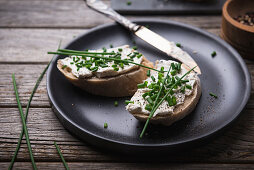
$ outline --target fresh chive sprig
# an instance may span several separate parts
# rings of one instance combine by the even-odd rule
[[[62,52],[66,52],[80,54],[93,54],[108,55],[113,55],[117,53],[113,52],[95,52],[81,51],[74,50],[64,49],[58,49],[58,51]]]
[[[13,84],[16,98],[20,114],[22,121],[22,123],[25,135],[28,148],[30,157],[32,163],[33,169],[37,170],[37,167],[35,163],[31,147],[29,136],[26,124],[26,122],[23,112],[21,104],[19,98],[19,96],[16,84],[15,75],[13,72],[12,76]]]
[[[192,69],[187,72],[182,76],[173,84],[164,97],[160,100],[158,104],[157,103],[156,101],[154,105],[154,106],[146,122],[142,131],[140,135],[140,138],[142,138],[144,134],[149,122],[151,118],[154,114],[155,112],[162,103],[170,93],[173,88],[178,84],[179,84],[182,79],[197,67],[197,66],[193,67]],[[157,98],[159,98],[160,92],[159,92],[157,96]],[[161,88],[162,90],[163,85]]]
[[[47,66],[46,66],[41,74],[37,80],[32,92],[29,99],[28,103],[26,107],[25,118],[26,121],[27,119],[29,110],[32,99],[35,93],[38,88],[38,87],[46,72],[51,62],[52,61],[50,61]],[[8,170],[11,170],[13,167],[13,165],[17,156],[18,152],[20,148],[21,142],[24,134],[24,130],[22,127],[22,130],[20,134],[17,146],[15,152],[13,156],[10,164],[8,168]]]
[[[51,58],[51,60],[44,69],[43,72],[42,72],[37,80],[35,85],[29,98],[28,103],[26,107],[25,120],[27,120],[27,118],[29,111],[30,105],[33,97],[40,84],[40,83],[42,80],[52,60]],[[8,168],[8,170],[11,170],[12,169],[16,158],[19,150],[20,148],[21,142],[24,134],[24,130],[22,127],[22,130],[20,134],[17,146],[15,150],[15,152],[13,156],[10,164]],[[63,40],[60,40],[58,45],[58,49],[60,48],[62,41]]]
[[[66,170],[69,170],[69,168],[60,150],[60,149],[55,141],[54,140],[54,144],[62,161]]]
[[[119,61],[125,63],[129,63],[133,64],[146,68],[159,72],[161,72],[161,71],[147,66],[140,64],[134,62],[129,60],[124,60],[116,58],[102,57],[104,56],[91,55],[79,53],[65,52],[48,52],[48,54],[64,55],[78,55],[84,57],[98,58],[103,59],[115,61]]]

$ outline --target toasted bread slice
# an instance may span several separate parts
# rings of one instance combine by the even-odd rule
[[[135,69],[133,69],[125,73],[109,77],[97,78],[99,77],[94,76],[87,78],[80,77],[78,78],[72,73],[70,68],[66,67],[65,66],[64,68],[62,63],[59,59],[57,62],[57,67],[63,74],[71,83],[92,94],[103,96],[114,97],[118,97],[131,96],[135,93],[137,89],[137,85],[147,78],[147,70],[149,69],[140,66],[136,66]],[[153,67],[153,63],[149,61],[143,56],[142,55],[142,60],[141,64],[149,67]]]
[[[183,103],[175,106],[173,113],[162,114],[158,114],[150,119],[150,123],[155,124],[160,124],[168,126],[177,121],[180,120],[192,112],[195,108],[198,102],[201,95],[201,85],[200,80],[197,76],[196,78],[197,78],[193,87],[191,95],[185,96],[185,99]],[[135,110],[129,110],[130,113],[137,119],[143,122],[144,122],[148,119],[149,115],[150,114],[147,114],[141,113],[134,109]]]

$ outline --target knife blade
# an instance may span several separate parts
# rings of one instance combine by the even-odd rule
[[[173,42],[171,42],[154,32],[143,26],[139,26],[141,27],[136,31],[133,33],[136,35],[140,38],[153,46],[158,49],[164,52],[168,55],[178,60],[186,65],[190,68],[192,68],[199,65],[197,65],[197,64],[189,54],[181,49],[182,48],[177,47],[175,43]],[[199,74],[201,74],[201,71],[199,67],[197,67],[193,70]]]
[[[201,74],[201,71],[197,64],[191,56],[180,48],[176,46],[174,42],[171,42],[154,32],[143,26],[138,25],[132,22],[126,18],[122,16],[107,5],[100,0],[85,0],[87,6],[111,18],[131,31],[140,38],[153,46],[158,49],[164,52],[168,55],[177,60],[181,62],[190,68],[197,66],[194,70],[197,74]]]

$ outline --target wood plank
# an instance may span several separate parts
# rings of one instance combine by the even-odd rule
[[[42,71],[45,67],[47,65],[43,65],[19,64],[2,64],[0,67],[1,72],[0,77],[0,107],[15,107],[17,106],[15,97],[12,84],[11,74],[14,73],[16,74],[16,78],[21,101],[22,105],[25,106],[29,98],[34,85],[37,79]],[[31,104],[32,107],[50,107],[50,105],[48,99],[46,88],[46,78],[44,78],[38,90],[35,94],[35,95]],[[252,62],[248,63],[248,67],[251,73],[252,79],[252,94],[254,94],[254,65]],[[251,95],[250,99],[247,105],[247,108],[254,108],[254,95]]]
[[[0,63],[29,63],[27,62],[34,63],[38,62],[41,63],[47,63],[51,59],[52,55],[47,55],[47,52],[51,50],[55,51],[57,47],[60,40],[62,40],[62,47],[74,38],[79,35],[85,33],[88,29],[0,29],[0,52],[1,50],[0,59]],[[217,35],[219,34],[219,29],[205,29],[208,31]]]
[[[118,169],[127,170],[131,169],[134,170],[152,170],[161,169],[159,170],[168,169],[172,170],[185,169],[194,170],[213,169],[236,170],[240,169],[244,170],[245,169],[251,169],[253,168],[253,164],[184,164],[154,163],[108,163],[88,162],[69,162],[67,163],[70,169],[79,169],[96,170],[101,169],[120,170]],[[44,170],[53,169],[64,169],[64,168],[61,162],[36,162],[38,169]],[[14,169],[31,169],[32,167],[30,162],[18,162],[14,164]],[[4,169],[8,169],[9,162],[0,162],[0,166]]]
[[[148,157],[132,156],[113,154],[110,152],[102,152],[78,140],[78,139],[67,132],[58,121],[56,117],[50,108],[31,108],[29,113],[27,126],[29,131],[32,146],[36,162],[37,161],[59,161],[58,155],[52,141],[57,141],[67,161],[89,161],[132,162],[144,162],[150,159]],[[220,136],[205,145],[198,148],[168,155],[163,157],[152,158],[154,162],[168,162],[209,163],[254,163],[254,118],[253,109],[249,110],[245,110],[237,122]],[[9,161],[14,152],[21,127],[20,117],[17,108],[0,108],[0,161]],[[24,139],[18,156],[18,161],[30,161],[27,147]]]
[[[60,1],[56,0],[50,1],[41,0],[36,1],[26,0],[15,0],[9,1],[0,1],[0,27],[17,28],[57,28],[89,28],[105,23],[109,23],[113,21],[93,11],[87,7],[83,1]],[[157,19],[173,20],[182,22],[197,26],[203,28],[220,28],[221,18],[220,16],[197,16],[199,15],[189,16],[149,16],[145,15],[143,16],[128,16],[129,19],[148,19],[159,20]]]

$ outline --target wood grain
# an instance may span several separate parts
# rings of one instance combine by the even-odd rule
[[[0,29],[0,64],[3,63],[47,63],[51,59],[52,55],[47,55],[47,51],[55,51],[58,45],[60,40],[62,40],[62,47],[63,47],[72,40],[79,35],[85,33],[88,29]],[[205,29],[208,31],[217,35],[219,34],[219,29]]]
[[[0,27],[7,28],[68,28],[89,28],[105,23],[109,23],[113,21],[93,11],[88,8],[83,1],[56,1],[54,0],[49,2],[43,0],[39,1],[23,0],[22,1],[16,0],[8,1],[0,1]],[[220,27],[221,16],[209,16],[209,20],[206,16],[169,16],[149,16],[145,15],[143,16],[128,16],[129,19],[148,19],[156,20],[160,19],[180,21],[181,22],[190,24],[198,27],[205,28],[216,28]]]
[[[70,169],[78,169],[97,170],[101,170],[105,169],[116,170],[122,169],[123,170],[156,170],[158,169],[163,170],[165,169],[170,170],[185,169],[194,170],[213,169],[218,170],[216,169],[231,170],[236,170],[240,169],[245,170],[253,168],[253,164],[245,164],[243,167],[243,164],[180,164],[158,163],[109,163],[87,162],[70,162],[68,163],[67,163]],[[64,168],[61,162],[38,162],[37,165],[38,169],[43,170],[54,169],[58,169],[58,170],[62,169],[64,170]],[[18,169],[23,170],[30,169],[32,168],[31,163],[27,162],[18,162],[16,163],[15,164],[14,169]],[[3,169],[7,169],[9,164],[8,162],[1,162],[0,165]]]
[[[29,113],[27,125],[34,155],[36,161],[57,161],[58,159],[57,153],[52,141],[57,141],[67,161],[96,161],[131,162],[145,162],[151,160],[155,162],[187,162],[192,163],[196,162],[200,163],[204,162],[208,163],[254,163],[254,115],[252,114],[254,110],[245,110],[239,120],[219,137],[213,140],[209,143],[196,149],[181,152],[181,153],[172,154],[162,157],[151,158],[147,157],[133,156],[132,157],[124,155],[112,154],[108,151],[104,152],[78,140],[78,139],[67,132],[62,126],[50,108],[31,108]],[[15,149],[18,137],[21,130],[21,125],[19,113],[17,108],[1,108],[0,113],[0,160],[5,161],[9,161]],[[18,156],[18,161],[30,161],[25,141],[24,139]]]

